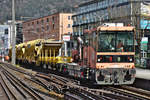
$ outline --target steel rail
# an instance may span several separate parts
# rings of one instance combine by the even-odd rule
[[[5,84],[7,87],[7,88],[12,95],[15,100],[20,100],[24,99],[20,94],[17,90],[16,92],[15,86],[14,88],[13,86],[9,81],[9,79],[8,81],[4,74],[1,74],[2,79]],[[11,100],[11,98],[9,99]]]
[[[123,89],[137,93],[143,95],[148,96],[146,97],[150,98],[150,91],[145,90],[133,87],[129,86],[120,86],[121,89]]]
[[[133,99],[144,100],[149,100],[150,98],[148,97],[143,96],[131,91],[124,90],[119,88],[109,87],[105,87],[102,89],[107,90],[108,90],[115,93],[116,94],[118,94],[129,97],[133,100]]]
[[[8,86],[5,82],[1,74],[1,71],[0,73],[1,83],[1,87],[2,87],[9,100],[16,100],[17,99],[13,92],[12,92]]]
[[[32,98],[36,100],[37,100],[39,99],[35,96],[37,95],[35,95],[27,89],[21,84],[18,82],[16,81],[18,80],[16,80],[6,72],[4,72],[4,74],[11,83],[12,85],[13,83],[14,87],[18,90],[16,91],[20,91],[19,92],[25,99],[29,99]]]
[[[21,88],[19,84],[17,84],[16,80],[12,79],[9,75],[8,76],[6,72],[3,72],[3,73],[5,76],[9,81],[15,88],[25,99],[28,99],[32,97],[30,96]]]
[[[79,86],[77,82],[73,81],[71,81],[70,77],[69,79],[53,74],[46,74],[38,72],[39,73],[37,73],[33,76],[32,74],[25,72],[22,73],[24,73],[30,76],[31,76],[31,80],[34,81],[40,85],[41,85],[47,89],[51,90],[53,87],[53,90],[55,90],[59,93],[63,93],[62,92],[63,89],[69,92],[69,93],[78,95],[82,97],[83,98],[89,98],[97,100],[98,98],[101,99],[99,98],[106,100],[104,99],[108,100],[115,99],[128,100],[132,100],[136,99],[141,100],[145,100],[149,99],[149,93],[146,92],[142,93],[137,93],[136,90],[132,91],[129,89],[124,90],[120,88],[121,89],[117,88],[116,88],[109,86],[108,87],[104,86],[101,88],[105,90],[105,91],[109,91],[111,93],[107,93],[105,92],[99,91],[100,89],[94,91],[87,87],[88,89],[87,91],[82,88],[82,86]],[[19,69],[11,68],[11,69],[20,70],[21,73],[22,71]],[[75,93],[74,90],[72,88],[76,89],[75,90]],[[90,97],[85,97],[88,95]],[[72,93],[70,92],[71,90],[72,92]],[[9,67],[11,66],[10,64]],[[93,94],[96,93],[98,94]],[[51,86],[52,88],[50,88]]]
[[[73,94],[75,94],[85,99],[86,100],[108,100],[103,96],[102,96],[94,94],[91,92],[78,88],[70,88],[69,92]]]
[[[19,79],[7,70],[6,67],[5,68],[3,67],[3,69],[5,71],[5,75],[7,75],[7,78],[9,78],[11,81],[14,81],[17,85],[19,85],[23,90],[26,91],[29,95],[31,95],[32,98],[36,100],[44,100],[44,98],[43,97],[39,96],[39,94],[36,93],[35,90],[32,89],[31,87],[28,86],[28,85],[21,81],[20,79]],[[15,86],[15,87],[18,87],[18,86]],[[13,82],[10,82],[13,83]],[[9,77],[8,77],[9,76]],[[11,79],[10,78],[11,78]],[[18,89],[19,90],[19,89]]]
[[[32,77],[27,79],[43,87],[49,91],[53,90],[51,89],[53,88],[49,88],[52,87],[54,88],[52,89],[56,89],[54,90],[58,93],[62,93],[61,89],[57,88],[60,87],[61,87],[62,84],[60,85],[55,84],[57,83],[53,84],[55,83],[51,84],[47,82],[43,82],[45,81],[47,81],[41,78],[42,77],[38,77],[34,75],[31,75],[33,74],[26,72],[28,73],[24,72],[22,73],[25,74],[29,76],[30,77]],[[37,89],[35,88],[31,87],[29,88],[40,93],[49,97],[50,97],[50,93],[48,96],[48,93],[44,93],[46,92],[39,90],[41,89]],[[4,64],[4,66],[10,68],[12,70],[14,70],[21,73],[23,72],[21,70],[16,68],[16,69],[12,67],[13,66],[9,64],[9,66],[6,65],[8,64]]]

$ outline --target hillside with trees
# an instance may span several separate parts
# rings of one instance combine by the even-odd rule
[[[21,16],[26,17],[31,17],[36,18],[52,14],[52,13],[61,12],[72,12],[72,9],[71,8],[75,6],[84,2],[91,1],[89,0],[15,0],[16,2],[15,1],[16,7],[16,19],[19,20],[20,20]],[[1,6],[0,13],[0,21],[1,23],[7,20],[11,20],[11,7],[12,3],[11,0],[0,0],[0,8]]]

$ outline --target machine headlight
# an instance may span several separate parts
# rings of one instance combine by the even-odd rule
[[[70,61],[73,62],[73,59],[71,57]]]
[[[132,62],[133,60],[133,58],[132,57],[128,57],[128,61]]]
[[[102,60],[100,59],[96,60],[99,62]]]
[[[130,62],[133,61],[131,57],[129,60]]]

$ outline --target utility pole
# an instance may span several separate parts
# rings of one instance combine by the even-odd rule
[[[133,25],[133,4],[132,0],[131,1],[131,25]]]
[[[11,62],[14,66],[16,63],[16,50],[15,46],[16,44],[16,40],[15,27],[15,2],[16,1],[12,0],[12,61]]]

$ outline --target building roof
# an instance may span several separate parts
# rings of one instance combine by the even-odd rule
[[[95,3],[97,0],[93,0],[79,4],[78,8],[79,7],[80,7],[91,4]]]
[[[81,5],[77,6],[80,7],[91,4],[95,3],[99,1],[104,1],[102,0],[92,0],[90,1],[79,4]]]
[[[28,20],[23,22],[24,23],[25,23],[36,20],[46,17],[52,16],[52,15],[65,14],[74,14],[72,13],[66,13],[58,12],[53,14],[52,14],[45,16],[44,16],[37,18],[33,19],[35,18],[31,19]]]
[[[92,1],[88,1],[80,4],[77,6],[80,7],[91,4],[95,3],[99,1],[105,1],[103,0],[90,0]],[[148,3],[150,2],[149,0],[132,0],[135,1]]]

